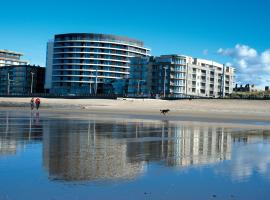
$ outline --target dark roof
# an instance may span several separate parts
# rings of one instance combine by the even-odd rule
[[[80,36],[87,37],[95,39],[114,41],[117,40],[125,42],[133,43],[140,46],[143,46],[144,44],[143,42],[139,40],[133,39],[127,37],[119,36],[108,34],[90,33],[67,33],[65,34],[57,34],[55,35],[55,39],[61,37],[70,36],[68,37],[76,36]]]

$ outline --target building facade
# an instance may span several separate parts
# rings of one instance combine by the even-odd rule
[[[152,76],[154,57],[135,57],[131,59],[131,61],[130,74],[128,84],[128,95],[132,97],[133,96],[142,96],[144,97],[151,96],[152,86]]]
[[[6,50],[0,50],[0,67],[4,66],[19,65],[26,65],[29,63],[26,61],[21,60],[21,57],[23,54],[17,52]]]
[[[132,59],[131,62],[130,77],[128,91],[130,96],[136,96],[139,94],[142,96],[152,96],[150,97],[159,96],[164,96],[165,93],[167,97],[168,96],[177,97],[182,97],[185,95],[186,81],[186,68],[187,70],[186,61],[186,57],[175,55],[167,55],[169,56],[151,57],[137,57]]]
[[[14,95],[37,93],[44,93],[45,70],[45,68],[43,67],[31,65],[11,65],[13,66],[8,66],[0,67],[0,94],[5,95]]]
[[[235,68],[218,63],[213,61],[195,58],[191,59],[189,59],[193,62],[188,62],[187,67],[187,74],[188,72],[187,81],[187,95],[195,96],[210,97],[223,97],[228,95],[232,93],[235,83]]]
[[[48,43],[47,53],[46,88],[50,90],[51,93],[72,94],[104,93],[103,88],[106,88],[106,84],[110,85],[117,80],[127,78],[129,74],[130,62],[130,58],[137,56],[148,56],[150,49],[145,48],[143,42],[136,40],[112,35],[85,33],[73,33],[69,34],[65,34],[55,35],[54,40]]]
[[[189,56],[175,55],[165,55],[157,57],[136,57],[131,60],[130,78],[129,82],[128,91],[128,96],[138,96],[138,94],[145,96],[150,96],[154,97],[157,96],[164,97],[162,96],[177,98],[188,97],[192,96],[197,97],[222,97],[232,93],[234,84],[234,68],[220,64],[216,62],[195,58]]]

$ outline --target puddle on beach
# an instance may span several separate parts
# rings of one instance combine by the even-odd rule
[[[228,128],[209,124],[209,126],[196,124],[172,123],[168,121],[156,121],[150,122],[142,120],[117,119],[105,120],[93,117],[81,120],[72,118],[64,119],[40,112],[16,111],[0,111],[0,200],[10,199],[14,200],[35,199],[120,199],[241,199],[270,199],[270,131],[264,130],[245,130]]]

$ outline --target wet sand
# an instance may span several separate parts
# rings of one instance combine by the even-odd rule
[[[145,100],[137,99],[120,99],[116,100],[94,99],[49,99],[41,98],[41,109],[49,113],[70,113],[66,116],[74,116],[83,117],[91,115],[113,118],[126,118],[154,120],[186,121],[195,122],[216,123],[239,124],[243,124],[246,126],[270,126],[270,101],[257,100],[222,100],[218,99],[200,100],[182,100],[170,101],[146,99]],[[30,98],[0,98],[0,110],[14,109],[28,110],[29,106]],[[160,115],[160,109],[171,109],[167,116]]]

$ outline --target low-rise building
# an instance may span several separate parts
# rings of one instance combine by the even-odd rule
[[[29,63],[26,61],[21,60],[21,57],[23,54],[17,52],[6,50],[0,50],[0,67],[4,66],[19,65],[26,65]]]
[[[258,87],[257,87],[253,84],[249,85],[251,84],[246,84],[245,86],[241,85],[239,87],[237,83],[233,89],[234,92],[256,92],[263,91],[263,89]]]
[[[4,95],[21,94],[41,93],[45,93],[44,92],[45,68],[43,67],[32,65],[14,65],[10,66],[6,66],[0,67],[0,94]]]
[[[128,92],[129,96],[139,96],[137,95],[146,96],[162,96],[178,98],[193,96],[202,97],[222,97],[232,93],[234,82],[234,68],[216,62],[180,55],[165,55],[157,57],[138,57],[131,59],[131,64],[129,81]]]
[[[222,97],[232,94],[235,80],[235,68],[209,60],[194,58],[190,58],[190,62],[187,63],[188,67],[187,72],[188,70],[187,83],[187,95],[195,96],[208,97]]]

